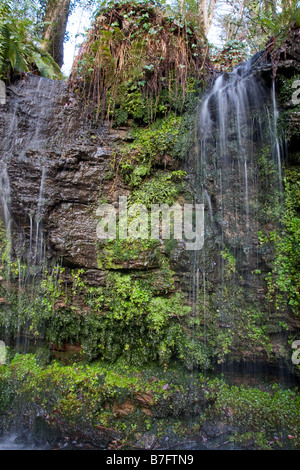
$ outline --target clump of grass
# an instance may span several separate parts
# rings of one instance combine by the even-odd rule
[[[82,45],[74,65],[70,79],[72,87],[83,95],[96,119],[113,117],[117,112],[124,122],[128,117],[139,118],[147,122],[154,120],[158,113],[165,113],[172,107],[182,108],[192,76],[198,82],[208,68],[207,46],[194,29],[181,19],[172,16],[152,2],[132,1],[116,2],[100,10],[86,40]],[[163,104],[160,99],[164,93]]]

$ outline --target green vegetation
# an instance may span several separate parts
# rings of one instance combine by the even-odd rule
[[[272,62],[275,70],[279,51],[284,51],[284,43],[289,33],[289,28],[293,25],[300,25],[300,19],[299,0],[240,0],[224,2],[226,6],[218,19],[219,26],[221,30],[220,35],[222,41],[222,45],[218,47],[213,57],[214,63],[218,69],[222,67],[222,70],[230,70],[239,62],[251,57],[257,52],[265,48],[268,43],[268,50],[271,54]]]
[[[155,164],[166,165],[172,153],[180,132],[181,117],[178,117],[173,113],[164,119],[157,120],[152,124],[145,128],[141,128],[137,127],[130,132],[129,137],[134,141],[123,146],[120,150],[121,155],[119,164],[121,174],[125,182],[132,188],[139,186],[143,178],[150,175],[152,169]]]
[[[212,55],[212,59],[216,68],[225,71],[231,71],[237,65],[249,59],[249,51],[246,43],[242,42],[237,39],[229,39],[222,48],[221,50],[216,49]]]
[[[130,202],[135,203],[140,203],[145,204],[149,208],[153,204],[164,204],[171,205],[175,203],[179,196],[183,191],[180,182],[185,173],[181,171],[175,171],[168,173],[158,172],[151,179],[144,181],[140,188],[133,191],[130,197]]]
[[[166,369],[173,358],[177,358],[189,369],[200,367],[212,369],[216,363],[223,363],[240,354],[252,358],[263,353],[269,358],[274,354],[269,335],[271,325],[268,315],[254,299],[250,305],[242,289],[238,289],[235,283],[229,284],[222,290],[206,294],[206,305],[200,302],[196,311],[192,311],[186,297],[175,285],[175,273],[171,270],[167,259],[158,254],[159,265],[154,269],[147,271],[144,266],[140,274],[136,269],[130,274],[124,274],[113,257],[107,259],[107,263],[106,285],[96,287],[86,284],[84,270],[73,270],[67,274],[64,268],[55,267],[51,272],[45,274],[41,284],[36,284],[32,290],[21,291],[8,289],[5,283],[1,284],[1,296],[7,300],[2,307],[0,317],[0,332],[3,338],[13,340],[20,336],[26,336],[34,344],[44,343],[49,358],[54,354],[56,349],[64,348],[66,344],[78,344],[76,355],[83,361],[89,361],[98,358],[113,362],[122,357],[132,364],[142,365],[155,360]],[[26,266],[12,263],[10,271],[17,279],[26,278]],[[111,249],[115,256],[121,256],[115,250],[117,245],[114,240]],[[139,257],[142,253],[138,245],[132,245]],[[130,250],[128,256],[132,257]],[[123,253],[127,254],[126,248]]]
[[[268,296],[269,302],[274,303],[278,311],[286,302],[296,314],[299,312],[298,308],[300,303],[299,288],[300,283],[299,270],[300,254],[299,249],[300,229],[299,206],[299,172],[297,168],[292,168],[286,171],[286,175],[284,182],[285,209],[281,220],[282,228],[280,231],[272,231],[267,235],[264,236],[260,231],[260,241],[262,245],[269,244],[273,245],[274,255],[274,260],[272,264],[272,271],[269,272],[266,279],[268,288]]]
[[[250,444],[255,449],[264,449],[268,450],[276,448],[296,448],[299,444],[299,435],[297,422],[298,418],[300,401],[296,391],[280,389],[278,385],[274,384],[268,391],[241,386],[231,386],[217,379],[210,381],[210,389],[208,393],[208,399],[213,399],[213,404],[209,409],[208,416],[222,417],[228,424],[235,425],[238,423],[239,430],[234,433],[229,439],[241,445]]]
[[[111,118],[117,125],[126,124],[130,119],[143,124],[148,124],[158,117],[166,117],[170,112],[183,113],[185,105],[187,93],[195,93],[199,82],[203,75],[207,58],[203,54],[201,38],[190,28],[156,4],[145,1],[132,2],[128,1],[110,4],[102,8],[96,16],[96,20],[85,41],[82,46],[73,68],[71,79],[74,90],[84,96],[89,107],[93,106],[95,119]]]
[[[117,239],[115,240],[109,240],[106,242],[98,244],[98,267],[101,269],[121,269],[126,267],[126,262],[135,264],[139,261],[139,265],[144,265],[144,267],[156,265],[160,265],[160,255],[158,250],[160,243],[156,240],[129,240],[131,239],[121,240]]]
[[[38,38],[28,34],[30,29],[33,34],[32,27],[33,20],[29,17],[19,17],[13,9],[11,0],[1,0],[0,5],[0,78],[9,81],[12,73],[17,73],[28,72],[37,73],[46,78],[63,78],[60,69],[48,53],[42,52],[38,44]]]
[[[68,429],[112,430],[120,434],[120,446],[127,446],[151,432],[159,437],[199,434],[206,421],[229,425],[229,441],[235,445],[261,449],[296,448],[299,441],[298,429],[299,401],[295,391],[282,389],[278,386],[255,388],[228,385],[224,380],[209,378],[209,373],[221,364],[227,364],[237,359],[275,361],[286,359],[290,340],[287,307],[297,314],[299,306],[299,175],[296,158],[284,172],[284,211],[280,203],[281,193],[277,186],[277,171],[270,146],[261,147],[255,142],[258,152],[257,177],[263,191],[249,202],[255,207],[262,257],[268,266],[259,266],[243,277],[244,266],[228,241],[228,248],[214,239],[214,248],[208,247],[204,268],[188,297],[190,279],[183,270],[176,240],[110,240],[97,244],[98,269],[103,278],[99,284],[88,282],[85,270],[54,265],[38,273],[20,259],[11,261],[7,255],[7,243],[4,225],[0,222],[0,254],[3,264],[0,268],[0,337],[12,345],[20,341],[17,351],[22,351],[22,339],[35,350],[35,355],[19,355],[12,351],[9,363],[0,367],[0,390],[1,418],[9,420],[19,413],[27,417],[41,414],[50,426]],[[129,205],[173,204],[190,198],[187,175],[180,166],[194,140],[194,123],[199,95],[205,88],[205,75],[210,66],[206,45],[194,21],[190,25],[182,16],[172,15],[169,9],[144,1],[126,1],[107,3],[100,10],[75,63],[69,85],[83,100],[95,123],[108,118],[114,127],[125,126],[129,133],[114,150],[109,178],[127,190]],[[59,69],[48,54],[40,51],[31,20],[16,16],[10,1],[0,1],[0,78],[9,80],[13,73],[32,72],[51,78],[60,78]],[[215,59],[223,70],[229,70],[249,53],[246,43],[227,38],[226,47]],[[277,44],[281,39],[281,26],[269,13],[258,17],[259,25],[278,33]],[[285,80],[278,76],[281,103],[290,102],[294,77]],[[279,136],[287,135],[291,139],[290,110],[284,110],[278,120]],[[256,276],[266,277],[267,303],[262,303],[258,287],[262,287]],[[279,348],[272,341],[274,332],[286,335]],[[231,156],[235,165],[238,161],[238,148],[232,139]],[[276,59],[275,42],[271,42],[272,60]],[[214,268],[214,259],[219,261],[221,269]],[[210,371],[204,377],[199,370]],[[257,28],[250,31],[252,40]],[[253,14],[255,5],[249,1]]]
[[[220,252],[221,256],[225,262],[224,265],[224,278],[228,280],[232,278],[232,277],[236,272],[236,261],[234,257],[226,247],[225,249]]]
[[[223,439],[232,442],[239,448],[265,449],[296,448],[299,444],[298,416],[300,403],[294,390],[284,389],[275,384],[258,387],[250,387],[231,385],[220,379],[211,379],[200,374],[195,374],[192,379],[185,371],[173,365],[166,373],[152,364],[141,369],[121,360],[113,365],[103,362],[96,362],[91,365],[75,364],[64,366],[56,362],[45,366],[35,355],[17,355],[6,365],[0,367],[1,413],[0,420],[8,422],[14,419],[20,411],[29,418],[28,423],[33,428],[37,413],[50,428],[76,436],[77,430],[84,428],[87,441],[101,440],[105,434],[112,440],[112,436],[118,436],[118,446],[125,449],[149,432],[156,435],[159,443],[167,435],[176,442],[181,435],[200,438],[207,422],[217,426],[226,424],[229,428]],[[195,410],[190,415],[188,410]]]
[[[0,320],[1,334],[3,338],[15,338],[19,335],[25,335],[37,342],[44,341],[47,347],[62,346],[66,343],[79,343],[81,347],[81,358],[90,360],[99,356],[113,362],[119,357],[125,357],[132,363],[141,364],[155,359],[166,366],[176,351],[183,351],[186,335],[181,324],[189,314],[190,309],[186,304],[184,296],[179,293],[171,293],[174,289],[171,270],[164,263],[156,275],[152,274],[146,279],[135,279],[130,275],[111,272],[107,276],[107,284],[105,288],[88,286],[82,279],[83,271],[71,271],[72,288],[66,289],[62,276],[65,269],[56,267],[51,272],[45,274],[40,286],[36,285],[33,291],[28,290],[22,294],[15,291],[6,290],[5,284],[1,288],[8,303],[1,309]],[[25,266],[11,265],[11,271],[17,278],[25,273]],[[185,355],[181,354],[184,361]],[[168,295],[164,296],[166,290]]]

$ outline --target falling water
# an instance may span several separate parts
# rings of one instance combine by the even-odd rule
[[[273,78],[272,85],[272,94],[273,116],[273,129],[275,153],[275,157],[277,161],[278,175],[280,191],[282,192],[282,181],[281,160],[281,153],[279,141],[278,136],[277,122],[278,118],[278,113],[276,101],[276,99],[275,80]]]
[[[246,224],[249,224],[248,161],[251,161],[251,144],[253,120],[251,118],[253,111],[258,115],[264,106],[266,94],[264,87],[260,84],[250,72],[250,66],[248,64],[237,67],[231,74],[227,73],[218,77],[212,89],[205,98],[201,107],[199,119],[199,137],[201,144],[201,158],[203,162],[207,162],[207,155],[212,152],[212,146],[217,155],[217,164],[219,168],[220,180],[220,189],[224,184],[225,180],[222,170],[227,171],[230,163],[235,160],[242,164],[243,171]]]
[[[32,257],[35,265],[39,266],[42,264],[44,249],[44,243],[43,236],[42,223],[44,204],[44,188],[46,172],[46,167],[43,165],[42,170],[40,188],[37,206],[37,211],[35,219],[35,245],[34,252]],[[30,244],[32,247],[32,239],[30,239]],[[32,225],[32,219],[31,222]],[[32,232],[31,235],[32,238]]]
[[[209,210],[210,221],[212,225],[213,223],[214,218],[212,205],[210,196],[209,195],[207,190],[205,188],[203,191],[204,201],[207,205]]]
[[[23,436],[16,432],[12,433],[4,433],[4,435],[0,437],[0,451],[11,450],[9,451],[24,450],[47,450],[47,444],[40,445],[42,444],[36,442],[35,438],[29,435]]]
[[[39,110],[38,114],[38,118],[36,123],[35,130],[33,137],[33,143],[34,147],[38,148],[45,148],[47,145],[47,139],[45,139],[46,134],[45,129],[48,123],[49,115],[51,110],[48,106],[53,104],[53,94],[55,83],[42,77],[39,77],[36,93],[34,97],[34,104],[37,108]]]
[[[11,227],[12,223],[10,209],[11,194],[10,187],[10,183],[6,163],[2,162],[0,169],[0,197],[1,209],[3,217],[3,221],[5,225],[6,235],[6,259],[9,261],[11,257],[11,248],[12,236]]]
[[[14,144],[14,139],[11,139],[11,135],[15,135],[16,140],[17,139],[18,131],[18,113],[19,107],[17,103],[16,103],[12,111],[12,116],[9,123],[6,134],[1,145],[4,152],[5,151],[8,155],[9,153],[10,155],[13,150]]]
[[[236,258],[243,266],[243,276],[245,280],[251,275],[248,261],[257,248],[256,243],[258,228],[257,210],[258,204],[258,180],[257,169],[258,153],[263,146],[269,146],[278,170],[278,179],[272,183],[276,191],[281,183],[281,151],[277,135],[277,111],[274,82],[271,92],[261,80],[257,79],[251,68],[251,62],[237,66],[231,73],[224,73],[217,78],[212,88],[203,98],[198,115],[198,143],[195,158],[201,162],[194,162],[195,167],[202,170],[194,177],[198,193],[197,198],[203,200],[207,208],[205,222],[206,243],[212,243],[219,254],[218,265],[218,272],[221,277],[219,284],[221,290],[219,303],[220,307],[218,320],[227,328],[234,325],[233,313],[226,311],[226,298],[222,295],[228,287],[228,281],[224,276],[226,265],[222,253],[230,246]],[[198,311],[201,318],[201,336],[205,337],[208,330],[207,317],[209,309],[209,295],[207,281],[210,275],[206,265],[205,246],[203,252],[195,256],[191,281],[191,289],[193,301],[193,311]],[[203,297],[197,294],[199,287],[203,292]],[[203,342],[206,348],[207,341],[206,336]],[[232,283],[238,283],[232,276]]]

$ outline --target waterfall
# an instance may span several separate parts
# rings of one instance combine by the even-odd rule
[[[10,261],[11,255],[12,233],[11,228],[12,222],[10,210],[11,195],[10,186],[9,175],[8,177],[7,167],[5,162],[1,162],[0,171],[0,198],[1,208],[3,219],[5,225],[6,237],[6,251],[5,256],[8,261]]]
[[[273,127],[274,143],[274,147],[275,159],[277,163],[278,173],[278,177],[280,189],[281,193],[282,191],[282,181],[281,160],[281,153],[279,141],[278,136],[278,130],[277,125],[278,117],[278,113],[276,101],[275,81],[273,77],[272,84],[272,94],[273,116]]]
[[[206,164],[208,152],[212,152],[212,145],[217,156],[217,163],[220,169],[227,168],[230,162],[237,159],[243,169],[245,211],[247,216],[249,211],[248,176],[248,162],[251,161],[253,150],[251,149],[253,120],[252,114],[254,113],[259,124],[259,114],[264,110],[266,99],[266,91],[251,73],[250,66],[248,64],[239,66],[231,73],[225,73],[217,78],[211,90],[204,99],[200,109],[198,131],[201,147],[201,160]],[[220,170],[220,187],[225,181]]]
[[[250,64],[245,64],[228,73],[219,76],[200,104],[197,117],[194,168],[188,175],[195,190],[194,201],[205,205],[204,248],[198,251],[184,251],[184,244],[166,243],[153,252],[153,265],[147,262],[152,256],[152,243],[145,243],[138,255],[146,256],[146,263],[129,247],[127,258],[117,244],[108,252],[107,263],[96,264],[100,248],[91,238],[94,206],[99,202],[100,180],[105,188],[111,160],[95,152],[89,132],[81,147],[75,142],[59,150],[54,144],[58,131],[49,128],[56,123],[47,118],[46,95],[38,100],[47,85],[42,79],[32,79],[36,86],[29,99],[10,107],[13,123],[10,138],[14,143],[7,154],[7,164],[0,165],[1,231],[5,230],[10,255],[13,217],[13,248],[10,289],[3,305],[1,331],[8,332],[4,340],[18,352],[34,352],[37,364],[30,374],[32,361],[13,367],[11,376],[16,385],[8,390],[11,395],[16,389],[16,413],[33,423],[36,415],[40,424],[60,426],[69,439],[67,420],[71,418],[81,436],[88,435],[90,415],[93,421],[90,429],[102,438],[102,430],[106,428],[114,440],[114,429],[108,427],[114,418],[117,430],[124,429],[124,446],[128,435],[157,447],[163,445],[160,435],[166,422],[166,446],[170,449],[177,437],[199,433],[199,439],[211,437],[214,448],[227,441],[227,427],[230,438],[241,432],[237,422],[247,408],[247,395],[241,410],[226,401],[227,388],[219,381],[219,371],[226,373],[228,361],[243,361],[245,352],[256,367],[255,359],[269,363],[268,349],[257,342],[266,323],[254,323],[255,330],[250,330],[252,318],[261,311],[256,308],[264,293],[259,298],[258,291],[264,288],[264,265],[259,279],[254,274],[265,254],[260,252],[257,234],[261,226],[263,170],[258,169],[262,151],[267,162],[265,191],[272,198],[281,185],[282,141],[276,136],[280,125],[276,103],[275,83],[271,89],[252,73]],[[54,356],[67,363],[73,359],[67,348],[77,341],[82,349],[83,368],[75,362],[67,370],[71,380],[77,374],[76,388],[63,383],[63,369],[48,363]],[[122,380],[122,400],[115,402],[117,384],[105,392],[106,374],[114,373],[114,363],[122,372],[123,362],[133,381]],[[82,399],[82,388],[86,383],[95,389],[95,418]],[[127,186],[121,180],[106,185],[111,198]],[[15,437],[0,438],[0,448],[14,448]],[[24,110],[31,101],[36,111],[28,121],[24,120]],[[90,343],[96,351],[93,367],[87,366]],[[133,362],[128,364],[120,356],[134,347]],[[98,374],[95,380],[82,380],[85,370]],[[62,256],[61,269],[54,265],[56,253]],[[57,127],[67,142],[68,134],[58,121]],[[106,360],[100,361],[103,348],[111,349]],[[110,262],[119,254],[126,260],[122,264]],[[157,413],[151,411],[149,397],[152,393]],[[184,297],[188,288],[189,274],[191,278],[188,303]],[[235,363],[230,376],[240,373]],[[260,354],[251,356],[253,343]],[[147,380],[140,382],[140,367]],[[168,345],[172,365],[168,371]],[[156,391],[162,399],[162,408],[156,398]],[[136,416],[142,427],[135,427]],[[152,321],[157,328],[147,329]],[[262,402],[261,422],[265,417]],[[136,389],[139,400],[133,402]],[[249,414],[257,412],[250,405]],[[265,217],[267,225],[270,221],[268,212]],[[137,263],[126,263],[134,257]],[[125,426],[119,424],[125,415]],[[148,311],[149,302],[155,309]],[[147,357],[152,361],[148,370]],[[130,392],[130,407],[126,401]],[[208,380],[214,375],[217,381]],[[271,264],[271,254],[267,260]]]
[[[45,130],[49,124],[49,117],[51,113],[55,100],[53,100],[53,96],[56,92],[55,87],[55,81],[49,80],[39,76],[36,93],[33,99],[33,103],[36,108],[38,112],[37,120],[34,131],[34,134],[32,138],[32,145],[37,149],[47,148],[49,144],[49,138]]]
[[[33,244],[32,240],[33,234],[32,225],[33,221],[30,215],[30,254],[34,264],[40,267],[43,263],[44,247],[44,243],[42,226],[44,203],[44,188],[46,173],[46,167],[43,165],[41,175],[41,180],[38,200],[37,205],[37,212],[35,218],[35,237],[34,250],[32,253],[32,244]]]
[[[200,108],[198,124],[198,132],[201,166],[204,170],[199,189],[208,205],[211,220],[213,219],[211,199],[205,180],[208,166],[213,163],[216,175],[219,181],[219,194],[221,219],[224,227],[224,211],[228,210],[227,193],[233,183],[237,186],[240,200],[234,202],[238,215],[236,219],[242,215],[242,229],[245,246],[250,244],[251,205],[251,194],[256,189],[253,174],[253,163],[257,158],[257,150],[262,141],[269,141],[275,153],[278,171],[278,179],[281,187],[281,166],[280,147],[277,135],[277,113],[274,82],[272,89],[270,101],[270,93],[266,88],[251,72],[251,62],[238,66],[230,73],[224,73],[217,78],[211,90],[204,98]],[[269,122],[269,132],[265,133],[264,122]],[[234,176],[238,170],[238,181]],[[274,118],[269,117],[271,112]],[[273,123],[269,121],[273,119]]]
[[[46,272],[45,216],[47,196],[47,187],[48,156],[58,144],[56,129],[60,124],[62,106],[61,102],[67,86],[63,83],[28,74],[25,79],[14,82],[7,87],[7,100],[5,117],[2,121],[0,147],[0,201],[1,231],[5,233],[6,258],[3,267],[7,272],[4,277],[10,280],[6,285],[0,283],[2,304],[5,320],[5,324],[3,328],[5,341],[14,346],[17,351],[28,352],[34,334],[30,328],[28,311],[34,311],[41,288],[41,283]],[[14,233],[12,233],[11,196],[13,200]]]
[[[204,202],[205,200],[208,206],[209,210],[210,221],[212,225],[213,223],[214,218],[213,214],[213,210],[212,206],[211,199],[206,189],[204,188],[203,194],[204,196]]]
[[[206,207],[205,230],[205,246],[192,262],[191,287],[192,310],[200,315],[200,325],[199,335],[203,337],[204,348],[209,347],[206,336],[209,331],[209,279],[215,275],[218,283],[214,286],[221,291],[214,294],[216,303],[210,308],[218,313],[219,328],[229,331],[235,327],[235,308],[247,294],[241,292],[241,285],[237,279],[237,267],[242,265],[243,282],[251,284],[252,274],[250,263],[251,255],[256,261],[258,248],[257,236],[260,226],[258,211],[261,197],[259,167],[259,156],[262,149],[268,147],[270,151],[268,158],[273,162],[277,173],[268,181],[270,194],[281,192],[281,150],[277,134],[277,123],[278,113],[276,105],[275,84],[270,89],[253,73],[250,62],[237,66],[231,73],[224,73],[217,77],[210,91],[204,95],[198,111],[197,129],[198,139],[194,156],[194,186],[197,192],[196,198],[203,201]],[[208,264],[209,257],[205,253],[208,249],[215,252],[215,270]],[[236,262],[235,266],[229,264],[228,259]],[[204,294],[199,295],[199,288]]]

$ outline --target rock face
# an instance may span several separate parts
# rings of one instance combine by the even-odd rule
[[[236,155],[234,127],[228,129],[227,143],[230,148],[221,162],[211,146],[206,160],[199,156],[200,139],[191,150],[189,159],[185,162],[190,187],[197,191],[201,190],[201,200],[205,205],[205,247],[196,257],[186,252],[181,242],[168,251],[163,244],[138,254],[122,253],[117,262],[112,261],[107,247],[99,247],[96,231],[97,220],[96,209],[104,201],[116,204],[120,195],[130,195],[130,190],[114,168],[115,149],[126,140],[126,129],[112,129],[105,125],[94,129],[79,100],[69,92],[65,83],[27,75],[7,87],[6,103],[0,107],[0,145],[1,165],[6,168],[10,183],[10,197],[5,202],[11,213],[13,237],[12,259],[23,258],[33,265],[54,259],[61,260],[62,265],[69,269],[84,268],[86,282],[93,287],[105,286],[108,271],[128,273],[141,279],[158,273],[158,277],[152,284],[165,294],[183,289],[189,293],[189,303],[196,309],[191,316],[199,315],[203,326],[197,340],[202,340],[206,328],[214,328],[215,344],[222,342],[219,353],[225,355],[229,344],[233,351],[233,357],[238,360],[255,357],[268,361],[263,335],[255,329],[262,319],[254,316],[252,309],[267,311],[265,275],[268,271],[271,253],[260,247],[257,234],[261,228],[272,231],[274,224],[263,211],[272,209],[272,201],[263,196],[269,187],[265,180],[273,172],[263,154],[266,148],[260,147],[261,152],[257,152],[259,139],[253,125],[253,139],[242,143],[255,150],[242,161]],[[279,318],[275,311],[270,313],[267,333],[273,333],[272,344],[275,361],[283,355],[278,322],[287,322],[292,335],[296,334],[298,324],[287,308]],[[268,60],[264,60],[256,72],[264,87],[270,92],[272,83]],[[278,77],[290,77],[299,72],[295,57],[288,65],[286,61],[277,64]],[[166,286],[161,276],[161,254],[174,272],[173,282]],[[299,139],[294,129],[298,111],[292,110],[290,148],[293,155]],[[255,347],[247,346],[248,334],[255,338]],[[276,91],[280,93],[280,82],[278,78]],[[216,129],[211,128],[212,141]]]
[[[99,269],[96,230],[97,221],[96,212],[98,205],[104,200],[117,205],[119,196],[129,195],[130,191],[118,176],[111,180],[112,149],[123,142],[129,129],[111,129],[109,125],[104,124],[100,129],[93,129],[89,120],[76,99],[68,93],[67,87],[63,82],[49,80],[28,74],[7,88],[7,104],[1,108],[0,118],[1,124],[1,140],[0,149],[2,160],[6,165],[10,181],[11,203],[11,215],[14,222],[14,255],[18,257],[30,254],[30,247],[35,247],[39,235],[36,226],[40,223],[39,230],[44,233],[47,257],[61,258],[66,266],[85,269],[94,271]],[[126,262],[119,262],[119,269],[131,269],[158,268],[155,259],[149,260],[143,254]],[[174,260],[181,251],[179,246],[178,254],[173,254]]]
[[[92,140],[85,119],[77,119],[81,112],[73,107],[73,103],[68,96],[65,84],[29,75],[7,89],[8,97],[6,107],[2,108],[1,145],[2,162],[6,160],[11,183],[11,214],[15,224],[14,229],[20,242],[15,246],[16,254],[21,255],[25,245],[27,251],[34,244],[37,233],[33,233],[39,217],[42,221],[43,231],[46,235],[48,256],[63,257],[66,264],[90,268],[97,268],[97,256],[95,248],[96,236],[96,226],[95,211],[101,195],[101,188],[110,164],[111,150],[99,140]],[[30,233],[30,222],[33,226]]]

